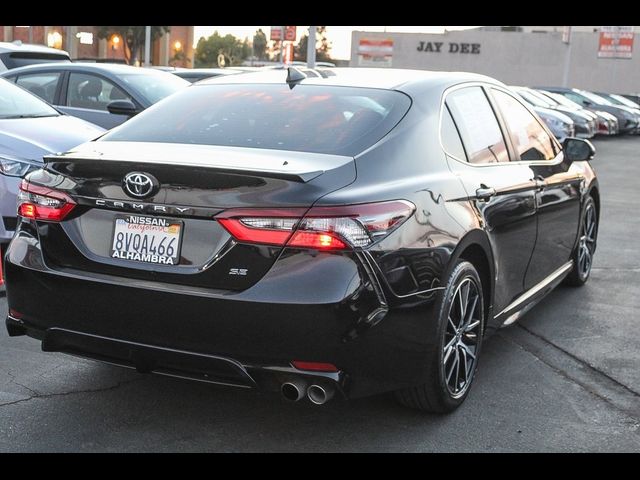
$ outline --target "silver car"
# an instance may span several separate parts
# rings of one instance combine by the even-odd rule
[[[9,82],[0,78],[0,211],[2,218],[0,225],[0,244],[6,243],[12,238],[16,224],[16,197],[21,179],[29,172],[41,167],[44,155],[64,151],[101,135],[105,130],[86,121],[70,116],[64,115],[36,96]]]
[[[11,69],[27,65],[48,62],[71,62],[69,54],[65,51],[40,45],[25,44],[18,40],[13,42],[0,42],[0,72]]]

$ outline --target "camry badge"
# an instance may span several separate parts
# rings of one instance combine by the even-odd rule
[[[156,191],[159,185],[157,180],[150,174],[139,172],[131,172],[124,177],[123,184],[123,188],[128,195],[135,198],[144,198],[149,196]]]

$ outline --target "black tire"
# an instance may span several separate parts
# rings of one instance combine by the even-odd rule
[[[485,320],[483,289],[479,274],[472,264],[460,259],[449,276],[437,307],[436,332],[439,347],[430,355],[425,366],[428,381],[423,384],[394,392],[396,399],[404,406],[432,413],[448,413],[459,407],[465,401],[476,373],[482,343]],[[463,325],[465,316],[459,314],[460,306],[458,294],[464,295],[464,289],[469,286],[468,298],[472,298],[473,290],[470,285],[474,286],[477,303],[473,308],[468,326],[477,325],[466,333]],[[461,386],[457,376],[460,371],[454,371],[454,363],[458,361],[458,369],[464,364],[465,370],[471,357],[466,348],[459,346],[459,342],[473,342],[473,353],[475,357],[468,367],[468,378],[457,393],[456,386]],[[470,300],[466,310],[468,314],[471,305],[474,301]],[[445,354],[445,348],[454,342],[458,342],[447,349],[448,355]],[[458,317],[462,317],[461,323],[458,322]],[[457,329],[458,333],[451,334]]]
[[[598,223],[598,218],[596,205],[592,197],[588,195],[585,199],[580,218],[579,240],[572,256],[574,265],[573,268],[565,280],[566,285],[577,287],[583,286],[589,279],[597,243]],[[585,269],[585,256],[584,248],[587,247],[589,256],[588,265]],[[590,214],[593,222],[592,227],[588,226]],[[589,232],[585,232],[586,229],[592,230]]]

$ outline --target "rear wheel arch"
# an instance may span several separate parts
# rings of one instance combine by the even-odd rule
[[[590,195],[593,199],[595,203],[597,217],[599,220],[601,210],[601,206],[600,199],[599,189],[597,185],[593,185],[588,192],[587,195]]]
[[[460,258],[469,262],[477,269],[481,280],[485,307],[485,329],[492,315],[493,298],[493,294],[495,286],[495,266],[491,247],[485,232],[481,230],[473,230],[465,235],[460,241],[450,258],[449,265],[444,274],[442,280],[444,283]]]

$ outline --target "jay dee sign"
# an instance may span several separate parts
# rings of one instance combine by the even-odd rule
[[[445,44],[445,42],[428,42],[420,41],[417,48],[417,51],[424,52],[429,52],[440,53],[444,52],[449,53],[472,54],[479,54],[480,50],[481,44],[477,43],[449,42]]]

